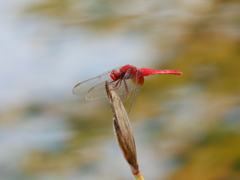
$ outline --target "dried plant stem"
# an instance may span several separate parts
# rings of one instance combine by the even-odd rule
[[[121,149],[123,153],[124,157],[130,166],[132,173],[135,177],[138,180],[144,180],[144,179],[139,169],[137,158],[137,154],[136,149],[134,137],[132,132],[131,125],[129,120],[128,115],[117,93],[116,93],[108,82],[106,82],[106,89],[109,101],[110,105],[111,103],[112,110],[114,114],[113,121],[114,130],[119,146]]]
[[[137,180],[144,180],[144,178],[141,173],[142,172],[138,171],[140,172],[134,175],[136,179]]]

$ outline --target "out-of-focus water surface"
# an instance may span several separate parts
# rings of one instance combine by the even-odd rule
[[[240,3],[234,0],[224,1],[197,0],[147,1],[125,0],[121,1],[97,0],[58,0],[21,1],[2,1],[0,8],[1,23],[0,42],[1,69],[0,74],[1,87],[0,100],[0,169],[1,179],[10,180],[53,180],[134,179],[127,164],[124,160],[116,142],[112,128],[112,112],[106,99],[95,101],[85,101],[71,94],[72,87],[79,82],[125,64],[158,69],[173,69],[183,72],[182,76],[160,75],[146,77],[144,86],[137,97],[130,114],[130,118],[136,142],[140,169],[146,179],[173,180],[235,180],[240,179],[240,87],[239,79],[240,61]]]

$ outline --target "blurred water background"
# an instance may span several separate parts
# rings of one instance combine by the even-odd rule
[[[109,180],[116,179],[120,180],[133,179],[130,170],[119,149],[112,130],[112,112],[106,99],[94,101],[85,101],[71,94],[73,86],[79,82],[125,64],[156,69],[172,69],[184,72],[182,76],[158,75],[145,78],[145,84],[137,97],[130,114],[130,118],[136,142],[140,169],[147,180],[240,180],[240,85],[239,81],[240,63],[240,2],[236,0],[167,0],[151,1],[124,0],[120,1],[100,0],[40,0],[36,1],[20,0],[1,0],[0,5],[0,80],[1,84],[0,103],[0,175],[2,180],[87,180],[100,179]]]

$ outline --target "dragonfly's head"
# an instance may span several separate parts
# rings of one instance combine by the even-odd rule
[[[110,77],[115,81],[119,79],[120,79],[121,75],[119,71],[116,70],[112,70],[110,74]]]

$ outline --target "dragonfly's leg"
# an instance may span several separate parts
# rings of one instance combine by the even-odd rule
[[[121,82],[123,81],[119,80],[117,81],[118,82],[112,81],[116,83],[112,83],[113,87],[111,90],[118,90],[121,85]]]
[[[127,96],[129,92],[129,89],[125,79],[123,79],[124,85],[126,92],[123,94],[121,96],[122,100],[125,96]]]
[[[115,87],[114,85],[115,90],[119,88],[118,86],[120,86],[121,82],[120,84],[120,79],[115,85]]]
[[[127,94],[129,91],[127,84],[125,79],[123,80],[124,82],[124,84],[126,91]]]
[[[116,82],[116,80],[112,80],[114,81],[107,82],[111,84],[112,83]]]
[[[111,84],[115,89],[118,85],[119,81],[114,80],[107,83]]]

